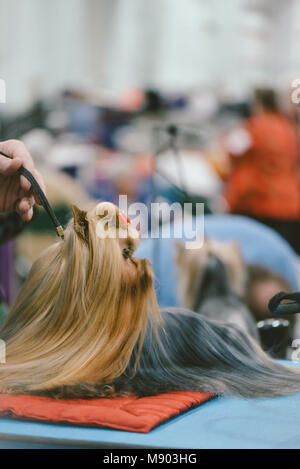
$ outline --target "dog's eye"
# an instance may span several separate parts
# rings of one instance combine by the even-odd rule
[[[130,255],[130,250],[128,248],[124,248],[126,249],[123,249],[123,255],[125,259],[128,259]]]

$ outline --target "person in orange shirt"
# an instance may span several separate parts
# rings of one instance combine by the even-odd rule
[[[230,132],[224,139],[224,149],[230,156],[232,167],[225,189],[225,198],[228,204],[228,209],[232,213],[245,215],[256,219],[275,229],[300,253],[300,183],[299,160],[299,136],[297,126],[283,114],[279,110],[275,92],[270,89],[258,89],[255,93],[255,100],[254,115],[244,122],[243,126]]]

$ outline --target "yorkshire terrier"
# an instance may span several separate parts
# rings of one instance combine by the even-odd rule
[[[73,206],[73,217],[65,230],[65,238],[50,246],[33,265],[25,284],[0,330],[0,338],[6,342],[6,363],[0,365],[0,393],[29,393],[61,398],[86,398],[132,394],[146,396],[178,390],[190,390],[248,397],[284,395],[300,391],[300,370],[271,360],[252,337],[237,326],[205,318],[196,313],[178,308],[159,310],[153,288],[153,276],[150,263],[144,259],[137,259],[133,255],[139,241],[137,232],[117,207],[109,203],[101,203],[87,213]]]
[[[256,323],[250,311],[242,299],[242,295],[245,287],[246,271],[240,252],[237,247],[235,242],[226,242],[226,243],[208,239],[205,242],[202,248],[195,253],[195,251],[185,249],[184,245],[180,243],[176,243],[177,257],[177,264],[179,275],[179,287],[182,304],[194,311],[199,313],[208,318],[236,324],[254,338],[258,340],[258,335]]]
[[[213,239],[206,239],[202,248],[196,251],[185,249],[182,243],[176,243],[176,261],[179,279],[178,283],[180,300],[182,305],[209,318],[237,324],[246,332],[258,340],[257,322],[265,319],[274,317],[268,309],[268,301],[276,293],[283,290],[289,292],[291,291],[290,287],[282,277],[266,268],[255,264],[246,265],[243,260],[238,243],[234,241],[221,242]],[[292,339],[295,322],[294,317],[289,316],[289,333]]]

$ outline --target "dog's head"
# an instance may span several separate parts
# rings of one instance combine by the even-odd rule
[[[7,342],[7,359],[10,389],[14,382],[24,383],[23,389],[47,389],[57,386],[87,382],[110,383],[125,370],[135,346],[141,349],[148,322],[157,323],[160,317],[152,282],[152,269],[148,260],[134,258],[134,252],[139,243],[139,235],[125,215],[113,204],[105,202],[99,204],[88,212],[73,206],[73,216],[64,232],[64,241],[60,240],[43,253],[33,265],[28,278],[2,330],[2,336]],[[9,362],[20,364],[15,368],[15,382],[9,368]]]
[[[143,295],[147,296],[152,288],[152,282],[153,276],[151,266],[148,260],[135,258],[134,253],[139,244],[139,232],[133,228],[128,217],[113,204],[108,202],[104,202],[99,204],[90,211],[84,211],[72,205],[72,209],[74,217],[67,227],[65,237],[65,250],[66,256],[79,254],[82,260],[85,260],[85,272],[94,276],[94,281],[100,289],[99,281],[105,277],[110,288],[105,287],[107,297],[110,289],[115,297],[124,296],[131,293],[132,301]]]

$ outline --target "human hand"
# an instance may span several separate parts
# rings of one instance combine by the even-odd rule
[[[33,215],[33,207],[35,202],[41,204],[37,196],[36,196],[30,183],[25,177],[20,175],[17,171],[22,166],[32,173],[44,192],[45,192],[45,185],[42,177],[39,172],[35,169],[32,158],[25,146],[21,141],[15,140],[8,140],[0,143],[0,150],[13,158],[9,159],[0,154],[0,212],[10,211],[15,210],[22,218],[26,222],[30,221]]]

